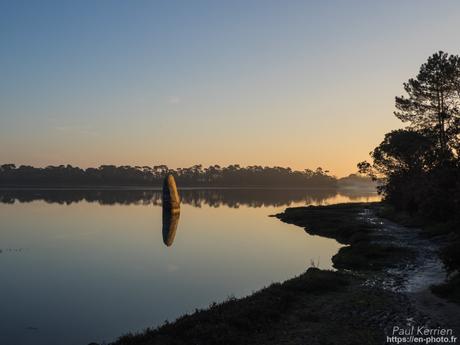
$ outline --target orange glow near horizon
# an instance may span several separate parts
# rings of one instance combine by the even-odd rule
[[[1,87],[0,98],[0,164],[11,163],[38,166],[68,164],[84,167],[104,165],[167,165],[174,168],[198,164],[282,166],[300,170],[320,167],[339,177],[356,172],[356,163],[369,158],[368,153],[380,143],[387,132],[403,126],[393,115],[394,97],[403,93],[402,84],[415,75],[428,56],[440,49],[458,55],[458,2],[445,2],[442,7],[431,3],[362,3],[358,6],[337,2],[330,4],[298,1],[288,5],[272,2],[262,4],[242,2],[221,3],[209,2],[206,6],[172,3],[113,4],[109,7],[82,2],[71,6],[31,4],[20,7],[10,3],[0,14],[5,27],[0,34],[4,39],[4,52],[0,57]]]

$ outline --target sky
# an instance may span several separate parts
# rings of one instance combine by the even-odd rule
[[[26,1],[0,0],[0,164],[11,163],[39,166],[69,164],[86,167],[104,164],[150,166],[164,164],[174,168],[197,164],[287,166],[301,170],[320,166],[339,177],[356,171],[356,163],[368,158],[369,152],[382,141],[384,133],[403,126],[394,116],[394,97],[403,93],[402,84],[416,74],[421,64],[434,52],[441,50],[454,54],[460,54],[460,1],[269,1],[246,0],[218,1],[104,1]]]

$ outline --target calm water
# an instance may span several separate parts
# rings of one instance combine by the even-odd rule
[[[172,320],[182,314],[232,296],[241,297],[274,282],[290,278],[303,272],[313,260],[323,268],[331,268],[331,257],[339,248],[338,242],[307,234],[300,228],[267,216],[281,211],[288,206],[356,201],[374,201],[379,199],[374,193],[355,192],[344,195],[326,191],[240,190],[194,190],[182,191],[183,204],[175,233],[171,231],[163,236],[159,191],[0,191],[0,266],[1,282],[0,344],[49,345],[73,344],[84,345],[92,341],[111,341],[121,334],[160,324],[167,319]]]

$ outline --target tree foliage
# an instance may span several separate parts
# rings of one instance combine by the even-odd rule
[[[460,163],[459,159],[460,87],[460,57],[440,51],[432,55],[421,67],[416,77],[403,84],[407,96],[396,97],[396,117],[410,125],[405,129],[395,130],[386,134],[382,143],[370,153],[373,163],[362,162],[357,165],[361,172],[366,173],[382,182],[379,188],[386,201],[393,205],[396,209],[436,221],[458,221],[460,213]]]
[[[0,185],[7,186],[161,186],[165,175],[170,173],[175,176],[179,186],[256,186],[289,187],[320,187],[335,188],[337,180],[321,168],[314,170],[295,171],[290,168],[253,166],[243,167],[235,164],[224,167],[213,165],[205,168],[201,165],[197,165],[187,168],[170,169],[165,165],[134,167],[126,166],[103,165],[98,168],[91,168],[83,169],[69,165],[51,166],[44,168],[38,168],[22,165],[17,167],[13,164],[5,164],[0,166]]]
[[[409,123],[411,128],[437,139],[437,148],[439,152],[439,158],[443,160],[448,159],[450,155],[457,152],[453,151],[458,144],[460,113],[460,58],[456,55],[452,55],[439,51],[428,58],[427,62],[422,65],[416,77],[408,80],[404,85],[404,89],[407,95],[396,97],[395,102],[397,110],[395,114],[398,119]]]

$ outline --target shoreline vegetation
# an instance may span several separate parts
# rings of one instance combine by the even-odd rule
[[[375,188],[376,184],[369,177],[351,173],[348,177],[337,178],[321,168],[314,170],[306,169],[302,171],[292,170],[291,168],[254,166],[242,167],[236,164],[223,167],[216,165],[205,167],[198,165],[186,168],[171,169],[164,165],[160,165],[151,167],[103,165],[97,168],[90,168],[84,169],[70,165],[50,166],[43,168],[39,168],[23,165],[17,167],[15,164],[2,164],[0,168],[0,188],[42,188],[46,187],[61,188],[70,188],[74,187],[83,188],[101,187],[112,188],[120,187],[125,188],[161,188],[165,176],[171,174],[182,188],[209,188],[213,187],[220,188],[244,187],[257,188],[354,188]]]
[[[322,270],[312,266],[304,273],[282,283],[275,283],[241,299],[232,298],[221,303],[213,303],[206,309],[182,316],[172,323],[167,322],[154,329],[148,329],[140,333],[123,335],[111,345],[184,344],[296,344],[302,343],[315,344],[382,344],[394,325],[405,326],[410,317],[416,325],[451,327],[458,331],[458,324],[448,324],[458,319],[460,307],[431,296],[438,305],[438,314],[420,308],[419,297],[404,292],[401,285],[387,289],[388,269],[410,265],[417,265],[417,252],[402,244],[396,233],[382,232],[382,223],[370,221],[367,215],[384,214],[385,210],[382,203],[354,203],[330,205],[288,208],[282,213],[273,216],[284,222],[297,225],[310,234],[333,238],[344,245],[332,259],[336,271]],[[440,307],[441,303],[449,304],[448,312]],[[411,228],[401,228],[411,233]]]
[[[454,300],[460,301],[460,131],[460,56],[438,51],[429,57],[420,67],[418,73],[403,84],[404,94],[395,98],[395,116],[408,125],[403,129],[393,130],[385,135],[383,140],[370,154],[372,161],[357,163],[360,172],[380,181],[379,190],[385,202],[395,210],[387,215],[407,224],[423,227],[432,236],[450,233],[449,244],[441,249],[441,256],[450,276],[448,282],[436,288],[436,292]]]

